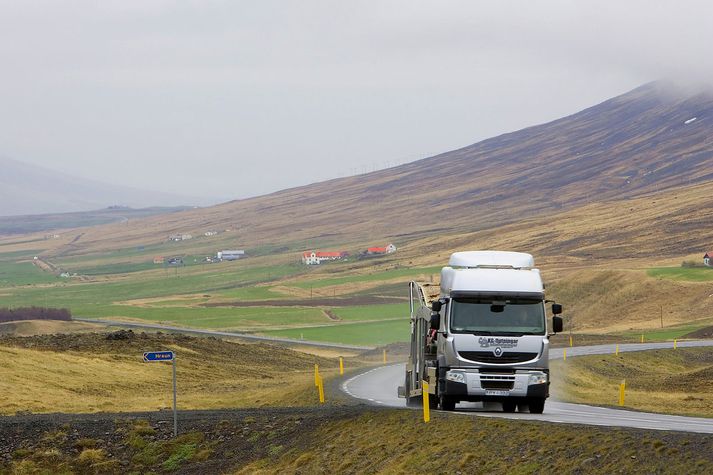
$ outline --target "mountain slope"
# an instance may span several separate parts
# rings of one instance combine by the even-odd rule
[[[398,167],[364,175],[333,180],[212,207],[164,216],[129,227],[107,227],[86,233],[83,240],[100,244],[105,233],[115,239],[143,241],[174,232],[194,232],[206,227],[237,229],[233,239],[244,247],[276,243],[294,243],[294,248],[371,239],[405,241],[428,235],[476,231],[519,221],[532,216],[563,211],[591,202],[632,198],[685,185],[710,181],[713,176],[713,95],[707,92],[687,93],[660,83],[651,83],[568,117],[490,139],[464,148]]]
[[[167,206],[207,204],[207,200],[202,201],[196,198],[143,190],[107,184],[63,174],[49,169],[6,158],[0,156],[0,212],[0,216],[9,216],[51,213],[59,213],[96,210],[115,205],[121,205],[133,207]]]

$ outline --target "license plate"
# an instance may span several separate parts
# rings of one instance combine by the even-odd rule
[[[486,396],[507,396],[509,395],[509,391],[503,390],[486,390],[485,393]]]

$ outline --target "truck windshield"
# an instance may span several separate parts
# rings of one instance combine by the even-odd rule
[[[451,301],[450,326],[452,333],[470,333],[486,335],[499,335],[518,336],[530,334],[545,334],[545,318],[543,302],[539,300],[512,300],[498,301],[478,299],[457,299]]]

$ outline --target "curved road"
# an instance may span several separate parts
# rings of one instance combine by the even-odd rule
[[[500,413],[500,405],[494,403],[484,408],[481,403],[463,403],[458,405],[455,413],[512,419],[538,420],[559,423],[580,424],[703,433],[713,433],[713,419],[648,413],[560,402],[549,398],[546,404],[544,413],[539,415],[527,413]],[[342,390],[351,396],[371,403],[385,406],[406,408],[405,399],[397,398],[397,388],[404,378],[404,364],[395,364],[376,368],[351,378],[342,384]],[[567,357],[614,353],[615,345],[588,346],[567,348]],[[672,348],[672,342],[661,343],[623,344],[619,345],[619,352],[625,352]],[[712,341],[693,341],[679,342],[677,347],[694,347],[713,346]],[[550,353],[550,359],[562,359],[564,349],[552,349]],[[487,412],[493,408],[496,412]]]

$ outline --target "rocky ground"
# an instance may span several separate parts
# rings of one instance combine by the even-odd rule
[[[131,472],[220,473],[237,469],[256,460],[278,456],[287,448],[294,449],[310,443],[310,434],[321,424],[355,416],[364,410],[359,406],[344,407],[325,406],[312,408],[288,408],[210,411],[178,411],[178,437],[173,439],[173,420],[171,411],[151,413],[47,414],[27,414],[0,418],[0,473],[36,473],[48,470],[52,473],[126,473]]]

